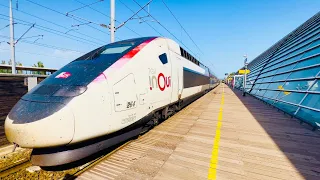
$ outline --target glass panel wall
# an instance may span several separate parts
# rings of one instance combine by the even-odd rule
[[[248,64],[248,68],[251,72],[248,74],[247,91],[251,94],[306,122],[314,126],[320,126],[320,13],[317,14],[279,41]]]

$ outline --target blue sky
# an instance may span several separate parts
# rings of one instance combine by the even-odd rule
[[[250,61],[319,11],[320,0],[288,0],[284,1],[270,0],[262,0],[256,1],[250,0],[201,0],[197,1],[177,0],[164,0],[203,52],[200,52],[180,27],[165,7],[161,0],[153,0],[150,6],[150,13],[190,49],[199,55],[201,61],[208,66],[221,78],[225,72],[235,71],[243,65],[243,55],[248,53],[248,60]],[[59,68],[84,53],[110,42],[108,29],[103,28],[95,24],[83,25],[78,27],[71,27],[80,23],[64,15],[53,12],[31,3],[26,0],[18,0],[18,10],[14,10],[15,18],[26,21],[25,23],[18,23],[15,27],[16,38],[20,37],[30,26],[27,22],[34,23],[40,26],[53,29],[57,33],[66,37],[59,36],[37,28],[32,28],[24,37],[43,35],[43,39],[39,39],[35,42],[66,49],[57,49],[47,48],[21,42],[16,45],[16,60],[29,67],[38,61],[43,61],[46,67]],[[1,41],[8,41],[5,37],[9,35],[9,28],[2,28],[9,24],[7,16],[9,11],[8,7],[9,0],[0,0],[0,46],[0,60],[10,60],[9,45]],[[30,0],[63,13],[67,12],[82,6],[78,1],[89,4],[97,0],[58,0],[52,1]],[[109,18],[88,8],[84,8],[71,13],[75,15],[97,23],[109,24]],[[137,20],[131,20],[125,25],[141,35],[146,36],[160,35],[145,23],[141,23]],[[124,6],[120,1],[116,0],[116,18],[120,23],[130,17],[133,13]],[[110,7],[110,0],[106,0],[89,6],[109,15]],[[123,27],[116,32],[117,37],[123,39],[138,37],[138,35]],[[155,22],[149,21],[147,22],[165,36],[177,40]],[[122,0],[126,5],[135,11],[140,9],[132,0]],[[53,23],[50,23],[26,14],[32,14]],[[25,41],[34,42],[38,37],[25,39]],[[147,0],[136,0],[142,5],[148,2]],[[146,13],[141,11],[139,15],[145,17]]]

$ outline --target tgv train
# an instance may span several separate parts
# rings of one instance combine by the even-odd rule
[[[219,81],[208,68],[203,65],[175,42],[170,39],[159,37],[145,37],[116,42],[106,45],[94,50],[71,62],[47,78],[21,98],[8,115],[5,124],[5,132],[8,140],[22,147],[33,148],[31,162],[35,165],[44,166],[55,166],[73,162],[88,156],[101,150],[138,135],[153,126],[158,124],[158,121],[166,119],[186,105],[218,85]]]

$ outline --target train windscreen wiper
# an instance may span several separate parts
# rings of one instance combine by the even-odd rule
[[[85,60],[91,60],[97,57],[97,55],[100,55],[102,49],[106,47],[105,46],[101,46],[103,47],[100,47],[97,51],[92,54],[94,55],[88,56],[90,57]]]

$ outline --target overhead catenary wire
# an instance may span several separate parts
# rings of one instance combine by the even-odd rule
[[[34,28],[39,29],[43,31],[44,31],[57,35],[70,39],[87,44],[95,45],[101,45],[103,44],[93,41],[83,38],[69,34],[65,34],[65,32],[64,32],[50,28],[40,25],[36,24]],[[16,22],[16,23],[24,25],[32,25],[33,23],[23,20],[15,18],[13,19],[19,21],[23,22],[24,23]],[[1,16],[6,17],[10,17],[9,16],[1,14],[0,15]],[[28,24],[23,24],[26,23]]]
[[[164,1],[165,0],[161,0],[165,6],[174,18],[178,23],[180,26],[182,28],[189,38],[197,48],[199,51],[200,52],[203,54],[203,53],[199,47],[195,42],[188,32],[186,30],[182,25],[175,15],[173,13],[168,6]]]
[[[65,16],[67,15],[63,13],[56,10],[40,4],[32,1],[30,0],[25,0],[31,3],[39,6],[43,8],[47,9],[51,11],[59,14],[72,19],[82,23],[84,23],[84,22],[77,19],[75,19],[69,16]],[[91,28],[96,30],[102,33],[110,35],[110,34],[95,27],[90,25],[91,24],[87,24],[88,27],[92,27]],[[116,37],[116,39],[121,40],[123,39]],[[77,33],[79,33],[78,31]]]
[[[38,37],[43,37],[45,35],[34,35],[36,36],[31,36],[20,38],[23,39],[28,39]]]
[[[42,56],[55,58],[59,59],[64,58],[66,58],[61,56],[56,56],[45,54],[33,52],[25,51],[16,50],[16,52],[28,54]],[[5,51],[10,51],[10,49],[8,49],[0,48],[0,50]]]
[[[1,30],[6,28],[10,26],[8,25],[5,26],[1,28],[0,29]]]
[[[135,0],[132,0],[141,7],[145,12],[149,14],[149,18],[150,17],[153,19],[170,34],[183,45],[191,52],[194,54],[196,54],[191,50],[180,40],[162,24],[154,17],[147,11]],[[178,20],[173,13],[165,3],[163,0],[162,1],[169,11],[179,24],[181,27],[193,42],[200,52],[202,52],[199,47],[194,41],[189,34]],[[37,18],[39,19],[64,28],[69,30],[68,31],[68,32],[73,29],[67,28],[65,27],[53,22],[47,20],[42,18],[23,11],[18,10],[21,12]],[[56,13],[58,13],[64,16],[66,16],[65,14],[56,10],[42,5],[38,3],[34,2],[30,0],[25,0],[29,2],[37,5],[50,10]],[[109,17],[109,16],[102,12],[94,9],[95,8],[90,7],[90,4],[87,5],[77,0],[74,0],[84,5],[84,6],[81,7],[83,8],[87,7],[94,10],[99,13],[105,15],[103,16]],[[37,27],[37,29],[38,29],[49,32],[50,33],[55,33],[45,28],[48,28],[46,27]],[[66,33],[52,29],[51,30],[53,31],[57,31],[56,35],[67,37],[61,34],[66,34]],[[130,8],[124,3],[120,0],[119,0],[122,4],[126,6],[130,11],[135,12]],[[147,23],[150,27],[151,27],[158,33],[162,36],[164,36],[162,34],[149,24]],[[81,37],[74,36],[74,38],[79,38]],[[81,41],[74,39],[72,39],[80,42],[82,42]],[[76,32],[76,33],[81,34],[83,33]],[[87,39],[83,39],[82,37],[83,40],[88,41]],[[74,10],[70,11],[68,12],[73,12]],[[105,32],[100,30],[101,32],[105,33]],[[82,8],[77,8],[77,10],[80,9]],[[100,41],[102,40],[98,39],[96,39]],[[79,20],[76,21],[80,22]],[[98,30],[100,29],[95,28]],[[57,33],[62,33],[60,34]],[[211,64],[213,67],[212,63]]]
[[[110,18],[110,16],[92,7],[89,6],[87,7],[94,11],[106,17]],[[123,26],[132,32],[139,36],[143,36],[132,29],[126,26]],[[74,0],[77,2],[83,5],[84,5],[86,4],[78,0]],[[115,19],[116,22],[121,23],[119,21]]]
[[[153,0],[149,0],[149,2],[143,6],[141,6],[141,8],[136,12],[134,12],[134,14],[132,16],[122,23],[121,23],[120,27],[121,26],[125,24],[129,21],[133,19],[133,17],[137,15],[140,11],[144,10],[144,8],[150,4]]]
[[[198,55],[195,53],[189,48],[180,40],[171,32],[162,24],[154,17],[147,11],[144,9],[143,10],[155,21],[163,28],[172,36],[183,45],[184,45],[186,49],[193,53],[194,55]],[[132,0],[139,6],[142,7],[136,0]]]
[[[103,1],[104,0],[99,0],[90,4],[86,4],[83,6],[75,9],[67,12],[66,14],[68,14],[75,11],[88,7],[90,7],[92,5]]]
[[[37,25],[36,24],[34,28],[37,29],[53,34],[63,37],[79,42],[81,42],[85,44],[88,44],[96,46],[97,45],[102,45],[98,43],[92,43],[90,42],[77,39],[78,38],[80,37],[69,35],[65,35],[65,33],[60,31],[45,27],[46,26]],[[15,20],[20,21],[27,23],[28,23],[30,24],[26,24],[18,22],[16,23],[18,24],[24,25],[28,25],[32,24],[32,23],[18,19],[14,18]],[[2,15],[1,13],[0,16]],[[60,33],[62,34],[59,34]],[[70,36],[72,37],[69,37]]]
[[[63,51],[69,51],[76,52],[84,54],[86,52],[82,52],[80,51],[67,48],[60,47],[51,45],[46,45],[48,44],[34,42],[25,40],[21,40],[21,42],[22,42],[35,45],[38,46],[49,48]]]
[[[193,43],[199,51],[200,53],[204,54],[202,50],[201,52],[201,50],[197,44],[186,30],[182,25],[180,22],[169,7],[164,1],[165,0],[161,0],[165,6],[174,18],[178,23],[185,33],[186,33],[189,38]],[[205,59],[205,61],[207,61],[215,70],[215,67],[211,61]]]
[[[16,41],[15,44],[19,42],[21,39],[22,38],[33,28],[35,24],[32,24],[28,29],[28,30],[23,33]]]
[[[163,36],[162,33],[161,33],[152,26],[147,22],[146,23],[146,24],[161,36]],[[120,3],[122,4],[128,9],[132,12],[135,13],[135,11],[128,6],[123,2],[121,1],[123,0],[119,0]],[[138,15],[136,16],[140,18],[140,16]]]
[[[58,24],[54,22],[52,22],[43,18],[39,17],[23,11],[19,10],[19,12],[30,16],[41,20],[46,22],[57,26],[65,29],[69,30],[71,29],[64,26]],[[88,38],[97,40],[102,42],[104,42],[100,40],[102,39],[98,39],[94,37],[78,32],[76,32],[74,33],[81,34],[83,36],[88,37]],[[94,41],[83,38],[77,36],[71,35],[77,38],[84,39],[82,40],[89,41],[94,42]],[[2,6],[8,8],[10,7],[0,4],[0,6]],[[1,14],[3,15],[1,16],[9,17],[9,16]],[[96,42],[95,42],[95,43],[99,44]],[[24,20],[19,20],[22,21]],[[29,23],[31,22],[26,22]],[[15,19],[17,19],[16,17]],[[104,43],[105,45],[105,42]]]
[[[47,9],[51,11],[59,14],[65,16],[63,17],[67,17],[75,20],[79,22],[83,23],[83,22],[77,19],[75,19],[69,16],[66,16],[66,14],[58,11],[54,9],[40,4],[32,1],[30,0],[25,0],[31,3],[41,7]],[[87,24],[88,27],[92,27],[91,28],[103,33],[106,34],[110,35],[110,34],[95,27],[90,25],[91,24]]]
[[[37,46],[49,48],[63,51],[70,51],[84,54],[86,52],[82,52],[77,50],[66,48],[55,46],[42,43],[35,42],[24,40],[19,41],[24,43],[31,44],[32,44]],[[11,38],[8,36],[0,35],[0,37],[7,39]]]
[[[83,42],[81,43],[87,44],[88,42],[81,40],[70,37],[64,33],[60,31],[56,31],[49,28],[39,27],[35,27],[35,28],[49,33],[58,35],[59,36],[67,38],[78,42]],[[101,46],[103,44],[99,43],[100,44],[96,43],[89,43],[92,45],[97,46],[97,45]],[[60,33],[62,34],[59,34]]]
[[[66,27],[51,21],[45,19],[35,15],[28,13],[24,11],[19,10],[18,12],[20,12],[28,15],[41,20],[47,22],[51,24],[53,24],[62,28],[69,30],[69,29],[71,29]],[[63,13],[48,7],[42,5],[38,3],[37,3],[29,0],[25,0],[31,3],[41,7],[49,10],[64,16],[64,17],[71,18],[73,19],[74,18],[70,17],[67,16]],[[87,37],[101,41],[101,39],[98,39],[94,37],[88,35],[80,32],[76,32],[74,33],[80,34]],[[91,27],[91,28],[96,30],[105,34],[108,34],[109,36],[109,33],[105,32],[90,25],[86,25],[90,27]],[[0,4],[2,6],[9,8],[8,6],[2,5]],[[73,20],[75,20],[79,22],[82,22],[76,19]]]

